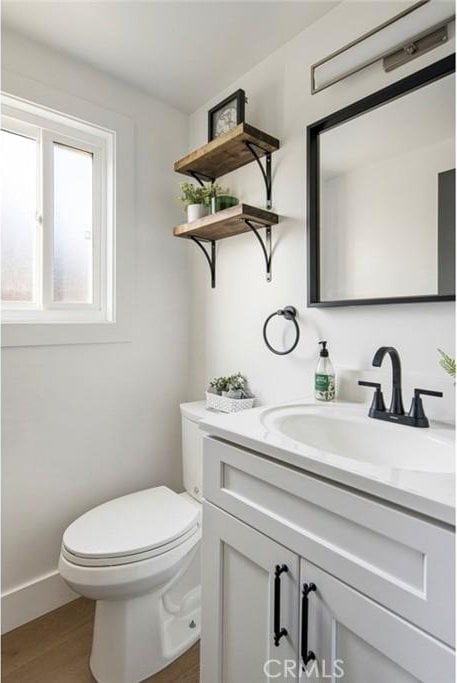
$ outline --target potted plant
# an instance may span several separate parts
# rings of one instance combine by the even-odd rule
[[[223,392],[227,391],[228,383],[228,378],[224,377],[219,377],[211,380],[209,385],[208,392],[214,394],[218,395],[222,395]]]
[[[234,399],[240,399],[248,397],[247,386],[247,379],[240,373],[235,374],[227,378],[226,390],[222,391],[222,395]]]
[[[204,186],[200,187],[188,182],[182,182],[180,185],[181,195],[179,199],[182,203],[187,211],[187,220],[189,223],[205,216],[208,212],[208,187]]]
[[[218,377],[211,380],[206,393],[206,402],[207,408],[229,413],[236,412],[247,409],[252,408],[255,400],[254,396],[249,392],[247,379],[239,371],[237,374],[227,377]]]

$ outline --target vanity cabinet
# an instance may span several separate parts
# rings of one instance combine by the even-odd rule
[[[300,559],[289,550],[208,503],[204,503],[205,540],[202,551],[203,579],[202,643],[201,682],[206,683],[215,683],[219,681],[226,683],[255,683],[267,680],[263,670],[265,662],[280,656],[297,664],[298,654],[298,616],[297,597],[299,590]],[[275,597],[275,569],[277,564],[287,566],[287,571],[282,572],[277,583],[277,617],[280,629],[287,628],[287,635],[280,638],[278,646],[274,645]]]
[[[310,650],[316,654],[316,661],[323,673],[334,673],[335,677],[343,670],[342,680],[355,683],[412,683],[417,681],[451,683],[454,679],[454,657],[451,649],[414,626],[307,561],[301,560],[301,581],[312,582],[317,590],[309,595],[308,642]]]
[[[315,654],[302,678],[360,683],[409,683],[415,681],[449,683],[454,682],[453,549],[454,535],[452,530],[251,452],[205,436],[204,465],[202,663],[202,683],[263,683],[270,679],[291,681],[298,678],[303,656],[310,651]],[[275,603],[275,570],[285,564],[288,569],[280,574],[280,594]],[[288,632],[275,643],[275,632],[283,628]],[[303,597],[303,586],[316,587]]]

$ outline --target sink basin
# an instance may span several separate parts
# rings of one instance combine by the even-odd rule
[[[368,418],[365,407],[360,405],[334,404],[315,405],[311,403],[267,409],[263,414],[261,419],[264,427],[292,443],[307,447],[359,462],[390,469],[437,473],[451,473],[455,471],[455,459],[452,427],[442,424],[423,429],[387,423]]]

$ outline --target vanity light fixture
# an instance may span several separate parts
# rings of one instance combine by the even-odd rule
[[[362,36],[311,66],[311,93],[315,94],[382,59],[384,70],[388,72],[448,41],[448,24],[455,20],[455,14],[452,3],[430,0],[421,0]]]

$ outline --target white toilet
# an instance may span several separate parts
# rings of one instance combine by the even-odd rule
[[[181,404],[183,477],[186,493],[178,494],[163,486],[143,490],[105,503],[87,512],[71,524],[64,533],[59,564],[60,574],[75,592],[97,601],[90,668],[98,683],[137,683],[159,671],[187,650],[200,637],[200,560],[202,457],[202,435],[197,424],[206,413],[203,402]]]

